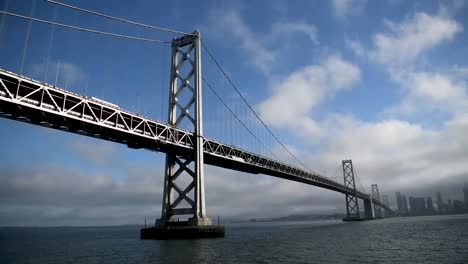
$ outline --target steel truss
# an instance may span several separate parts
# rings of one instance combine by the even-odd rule
[[[360,218],[360,214],[358,198],[357,190],[356,189],[354,173],[353,167],[352,160],[344,160],[342,161],[343,171],[344,183],[345,187],[351,188],[354,192],[350,194],[345,194],[347,214],[347,218]]]
[[[172,153],[182,160],[187,159],[193,159],[193,150],[195,143],[194,134],[190,131],[172,126],[158,120],[153,119],[125,110],[114,104],[91,97],[82,95],[59,88],[52,85],[10,72],[0,68],[0,116],[5,118],[60,130],[124,144],[131,148],[144,149],[166,153]],[[312,185],[346,194],[355,195],[360,199],[366,200],[371,199],[370,195],[353,189],[316,173],[309,172],[273,159],[204,137],[203,138],[204,163],[212,165],[255,174],[260,173]],[[380,201],[373,199],[375,203],[383,206],[387,210],[392,211],[389,207],[383,205]]]

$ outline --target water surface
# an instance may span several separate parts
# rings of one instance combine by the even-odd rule
[[[468,214],[455,216],[440,216],[397,218],[351,223],[344,223],[340,221],[328,221],[232,224],[226,226],[226,237],[221,239],[185,240],[173,241],[139,240],[139,226],[111,227],[63,227],[41,228],[0,228],[0,263],[171,263],[435,263],[468,263]]]

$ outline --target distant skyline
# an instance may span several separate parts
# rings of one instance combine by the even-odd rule
[[[396,206],[392,208],[401,216],[427,215],[446,214],[451,214],[468,213],[468,184],[466,184],[460,189],[462,194],[462,199],[453,199],[450,197],[445,197],[443,193],[439,191],[435,195],[421,195],[417,196],[410,194],[399,192],[395,193]]]
[[[341,0],[323,1],[144,1],[94,1],[62,0],[66,3],[145,23],[186,31],[201,30],[203,38],[250,103],[268,125],[308,167],[342,182],[341,159],[352,159],[361,184],[370,192],[370,184],[378,183],[381,196],[388,195],[390,204],[395,206],[395,192],[399,191],[409,196],[434,196],[440,190],[445,199],[463,200],[462,187],[468,180],[468,65],[468,2],[460,0],[425,1],[394,1]],[[100,225],[142,223],[160,217],[161,208],[164,154],[131,149],[124,146],[8,120],[0,118],[0,225]],[[170,46],[126,40],[57,28],[0,15],[0,67],[60,86],[72,91],[98,97],[134,111],[165,121],[167,117],[167,104]],[[207,211],[209,216],[228,218],[267,218],[294,214],[345,213],[345,199],[343,195],[307,185],[262,175],[252,175],[206,166]],[[169,41],[177,35],[143,29],[70,10],[39,0],[2,0],[0,10],[96,29]],[[242,140],[243,134],[228,130],[234,121],[224,119],[222,106],[205,89],[205,132],[209,136]],[[248,112],[203,53],[203,72],[216,86],[220,93],[242,117]],[[266,143],[280,153],[285,152],[271,141]]]

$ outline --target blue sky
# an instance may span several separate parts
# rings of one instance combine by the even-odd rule
[[[342,159],[352,158],[364,187],[378,182],[382,193],[389,194],[392,202],[396,190],[429,197],[441,188],[446,198],[461,199],[461,183],[468,181],[468,138],[465,131],[468,127],[468,70],[467,3],[463,1],[375,1],[353,0],[314,1],[179,1],[67,1],[67,3],[140,22],[190,32],[198,28],[204,40],[254,108],[282,140],[311,168],[340,180],[339,168]],[[162,193],[163,154],[128,149],[124,146],[7,120],[0,120],[0,166],[5,173],[1,176],[0,225],[28,225],[134,223],[159,216]],[[101,98],[118,104],[122,107],[161,120],[167,120],[167,104],[170,46],[109,37],[32,23],[27,43],[28,21],[0,15],[0,67],[80,93]],[[235,218],[285,215],[291,213],[344,212],[344,197],[328,191],[261,175],[250,175],[208,167],[206,176],[208,214]],[[1,0],[0,6],[2,10],[78,26],[131,35],[170,41],[176,35],[132,26],[74,11],[38,0],[11,1]],[[205,135],[263,153],[267,151],[247,135],[209,91],[204,88]],[[203,53],[203,73],[232,108],[261,139],[283,159],[289,159],[252,116],[207,56]]]

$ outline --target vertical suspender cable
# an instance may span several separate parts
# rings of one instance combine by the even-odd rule
[[[57,86],[58,79],[60,68],[61,63],[59,60],[56,65],[57,65],[56,69],[56,73],[54,86]]]
[[[23,48],[22,58],[20,68],[20,75],[22,75],[27,52],[29,41],[30,33],[32,25],[32,21],[28,21],[28,26],[25,38]],[[32,3],[30,12],[30,16],[32,16],[33,15],[35,10],[36,0],[33,0]]]
[[[46,62],[45,60],[46,66],[44,71],[44,75],[43,80],[46,81],[47,81],[48,70],[50,61],[50,55],[53,43],[55,30],[56,26],[55,25],[51,25],[50,28],[49,43],[47,53]],[[54,8],[54,13],[53,20],[56,22],[58,9],[55,6]]]
[[[137,71],[135,71],[135,80],[140,79],[140,85],[137,85],[137,92],[138,108],[137,108],[138,113],[141,113],[141,101],[142,91],[141,82],[141,78],[138,78],[137,74]],[[137,69],[138,67],[139,58],[138,53],[139,48],[136,48],[134,54],[134,63],[135,65],[134,69]]]
[[[145,103],[146,107],[145,108],[145,115],[150,117],[151,113],[150,101],[151,99],[151,90],[150,88],[151,78],[150,78],[152,70],[154,70],[151,64],[151,57],[149,56],[143,56],[144,63],[143,63],[142,67],[147,67],[147,72],[144,77],[145,83],[144,87]],[[154,48],[146,45],[144,46],[146,46],[145,50],[143,50],[142,54],[148,53],[151,51],[152,54],[154,54],[152,48]]]
[[[0,48],[2,47],[3,43],[3,36],[6,18],[6,15],[2,15],[0,21]],[[4,6],[3,10],[6,11],[8,10],[9,2],[9,0],[6,0]]]
[[[104,70],[104,74],[100,75],[102,77],[101,86],[101,99],[105,99],[103,100],[109,99],[105,97],[106,89],[106,85],[108,85],[108,68],[107,66],[109,61],[108,58],[108,53],[106,53],[110,50],[106,48],[104,48],[101,53],[104,57],[103,60],[100,61],[105,63],[101,66]],[[101,45],[103,44],[99,42],[101,42],[105,43],[106,39],[104,38],[98,37],[97,40],[101,48],[106,47],[106,45]],[[108,24],[107,22],[106,25]]]
[[[163,61],[164,55],[164,50],[162,46],[159,50],[159,54],[160,56],[159,60],[156,60],[160,63],[157,66],[160,74],[158,75],[160,76],[159,81],[160,85],[159,86],[159,91],[157,87],[156,94],[159,105],[159,109],[155,109],[161,114],[157,118],[161,120],[165,120],[164,117],[166,117],[165,110],[166,108],[164,107],[166,102],[163,101],[163,98],[167,98],[169,97],[165,97],[165,93],[164,91],[168,90],[168,87],[169,83],[165,83],[163,80],[162,76],[169,76],[168,72],[163,71],[162,63],[164,60]]]

